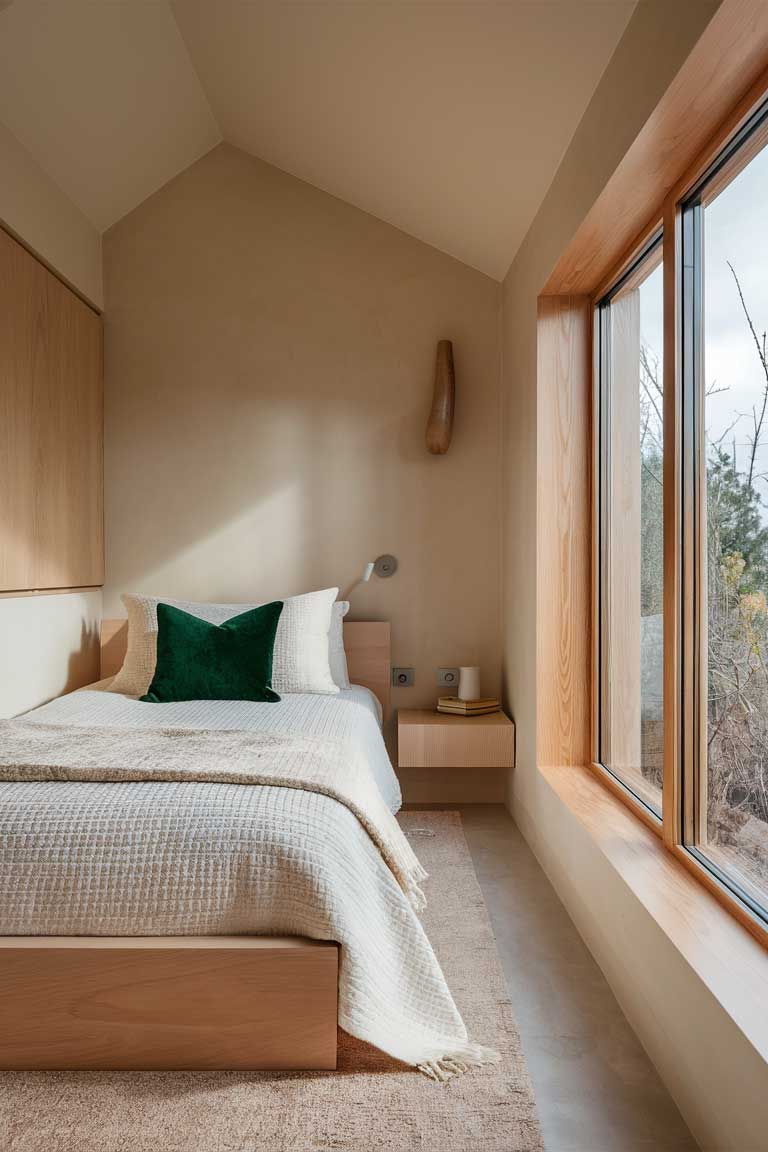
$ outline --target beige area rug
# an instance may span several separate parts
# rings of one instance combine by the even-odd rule
[[[0,1073],[0,1147],[3,1152],[315,1152],[538,1152],[543,1148],[529,1079],[488,916],[457,813],[429,812],[402,813],[400,819],[430,877],[425,886],[429,904],[422,920],[473,1039],[497,1049],[503,1057],[499,1065],[479,1068],[442,1086],[340,1032],[339,1070],[335,1073],[120,1073],[116,1072]]]

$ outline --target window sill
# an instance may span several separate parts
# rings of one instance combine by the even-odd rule
[[[581,824],[622,879],[763,1059],[768,1063],[768,952],[664,846],[659,836],[637,818],[587,767],[542,767],[539,771],[555,794]]]

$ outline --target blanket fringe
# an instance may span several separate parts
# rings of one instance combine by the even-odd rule
[[[438,1083],[444,1084],[474,1068],[500,1062],[500,1055],[495,1050],[471,1043],[465,1048],[419,1064],[417,1069],[428,1078]]]
[[[406,896],[414,911],[418,913],[423,911],[427,905],[427,900],[423,891],[419,885],[411,880],[406,891]]]
[[[404,891],[413,909],[418,913],[424,910],[427,905],[427,899],[420,885],[428,878],[428,873],[414,857],[414,862],[408,872]]]

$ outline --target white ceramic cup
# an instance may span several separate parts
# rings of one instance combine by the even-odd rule
[[[480,699],[480,667],[460,667],[458,698],[465,701],[470,701]]]

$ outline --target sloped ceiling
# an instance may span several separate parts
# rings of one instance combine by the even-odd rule
[[[503,2],[423,0],[327,0],[176,0],[14,0],[4,8],[0,0],[0,119],[96,226],[104,230],[223,138],[499,279],[504,275],[540,203],[635,5],[629,0],[507,0]]]
[[[15,0],[0,13],[0,118],[46,172],[99,230],[106,229],[220,141],[220,132],[168,4],[142,0]]]

